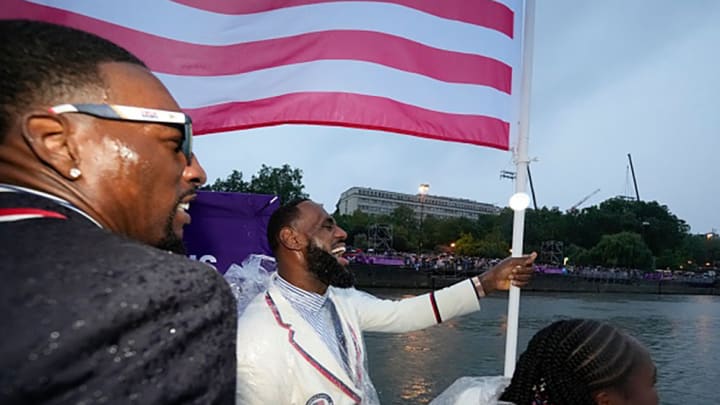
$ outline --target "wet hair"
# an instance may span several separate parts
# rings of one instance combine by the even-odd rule
[[[301,199],[296,199],[278,208],[270,217],[267,228],[267,236],[268,242],[273,253],[275,254],[280,244],[280,231],[285,227],[291,224],[294,220],[298,218],[300,214],[298,207],[299,204],[305,201],[309,201],[309,199],[299,198]]]
[[[612,326],[595,320],[572,319],[555,322],[541,330],[532,338],[525,352],[521,355],[510,384],[500,399],[523,405],[531,404],[537,398],[544,399],[554,405],[595,405],[593,393],[603,389],[613,388],[627,393],[627,383],[630,376],[648,356],[646,349],[635,339]]]
[[[145,67],[144,63],[124,49],[104,39],[92,34],[66,27],[37,21],[21,20],[0,20],[0,91],[0,143],[3,143],[14,118],[34,107],[42,105],[48,107],[54,104],[65,102],[78,94],[94,88],[103,89],[104,85],[98,68],[101,63],[112,62],[125,62]]]

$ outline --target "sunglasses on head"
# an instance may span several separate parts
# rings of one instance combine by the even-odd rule
[[[192,157],[192,123],[191,119],[188,115],[181,112],[170,111],[138,107],[104,104],[62,104],[49,108],[50,111],[56,114],[71,113],[78,113],[85,114],[100,118],[122,121],[156,123],[170,125],[182,128],[183,135],[181,148],[187,160],[187,164],[190,165]]]

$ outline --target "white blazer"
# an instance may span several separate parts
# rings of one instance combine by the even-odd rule
[[[471,281],[466,280],[447,288],[419,296],[398,301],[382,300],[355,289],[329,288],[329,297],[335,304],[346,339],[350,373],[339,362],[314,329],[296,312],[277,287],[274,275],[267,290],[252,300],[238,321],[237,350],[237,404],[277,404],[318,405],[370,403],[376,402],[376,395],[364,369],[365,348],[362,331],[403,332],[421,329],[454,317],[479,310],[479,302]]]

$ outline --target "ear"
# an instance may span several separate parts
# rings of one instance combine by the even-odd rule
[[[304,239],[301,234],[300,234],[291,227],[285,227],[280,230],[279,237],[280,243],[287,249],[296,251],[305,248]]]
[[[595,400],[596,405],[611,405],[614,403],[612,399],[612,395],[606,391],[599,391],[593,394],[594,401]]]
[[[69,135],[72,129],[65,117],[38,111],[30,113],[23,117],[22,124],[22,135],[32,151],[41,161],[55,169],[62,176],[71,181],[76,180],[78,176],[71,175],[71,169],[77,169],[78,163],[74,148],[69,140]]]

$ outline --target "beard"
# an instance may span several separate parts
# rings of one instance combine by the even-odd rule
[[[349,288],[354,286],[355,282],[355,276],[348,267],[343,266],[338,262],[336,257],[322,249],[313,242],[311,242],[306,250],[306,258],[308,265],[308,270],[315,275],[320,281],[326,285],[343,288]]]
[[[164,236],[155,246],[157,248],[178,254],[185,255],[186,253],[186,249],[182,238],[177,235],[174,229],[174,222],[176,214],[174,209],[173,212],[169,215],[165,225]]]

